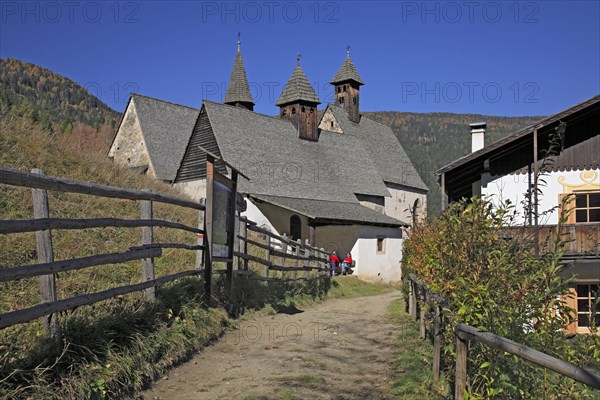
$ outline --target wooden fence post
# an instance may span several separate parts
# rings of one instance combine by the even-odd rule
[[[294,254],[295,256],[299,256],[300,254],[300,249],[301,243],[302,245],[301,239],[297,239]],[[294,263],[294,267],[297,268],[298,268],[299,264],[299,259],[297,258],[295,258]],[[293,272],[292,276],[295,280],[297,277],[297,272],[296,268]]]
[[[419,327],[420,329],[420,338],[425,340],[426,336],[426,321],[425,316],[426,318],[427,301],[426,296],[425,289],[421,287],[420,290],[419,297],[420,301],[419,306],[420,304],[420,317],[419,315],[420,321]]]
[[[433,375],[434,383],[438,383],[440,375],[441,355],[441,316],[440,307],[436,301],[435,307],[435,311],[433,323]]]
[[[416,321],[417,317],[417,303],[416,292],[415,288],[416,284],[411,280],[409,280],[409,303],[410,315],[413,321]]]
[[[266,252],[266,260],[271,263],[271,245],[272,247],[271,239],[270,235],[265,235],[266,237],[266,243],[267,247]],[[269,277],[269,266],[265,264],[264,269],[264,277],[267,278]]]
[[[48,263],[54,261],[51,230],[44,230],[42,231],[36,231],[36,246],[39,263]],[[32,189],[32,194],[34,213],[34,218],[49,218],[49,208],[47,191],[43,189]],[[41,302],[44,303],[56,301],[57,297],[55,281],[55,274],[41,275],[39,279],[40,284]],[[58,314],[54,313],[43,318],[43,324],[51,337],[57,341],[60,341],[60,327],[58,321]],[[33,169],[32,173],[44,175],[43,169]]]
[[[282,235],[285,240],[281,242],[281,251],[283,254],[287,254],[288,249],[287,240],[287,234],[285,233]],[[283,267],[285,267],[286,258],[282,255],[280,259],[281,265]],[[284,271],[282,270],[280,271],[279,272],[279,276],[282,280],[284,277]]]
[[[247,254],[247,243],[245,239],[247,239],[247,226],[245,221],[240,218],[238,222],[239,226],[238,229],[240,238],[238,240],[238,251],[244,254]],[[238,270],[247,270],[248,265],[248,261],[241,257],[238,257]]]
[[[468,341],[461,339],[459,335],[457,335],[456,342],[456,361],[455,394],[455,400],[464,400],[464,393],[467,387],[467,367],[468,345]]]
[[[309,267],[311,266],[311,262],[310,259],[308,259],[310,256],[309,241],[307,238],[305,241],[304,255],[307,259],[306,262],[306,266]],[[309,270],[305,270],[304,273],[304,278],[307,279],[309,278],[310,271]]]
[[[195,269],[200,271],[203,267],[204,261],[204,254],[203,250],[196,250],[196,258]],[[197,213],[199,214],[198,223],[198,229],[204,229],[204,225],[205,211],[201,210]],[[197,234],[197,238],[196,243],[198,245],[203,245],[205,242],[204,237],[206,233],[202,234]]]
[[[145,282],[155,279],[154,265],[153,258],[146,258],[142,260],[142,281]],[[152,204],[150,200],[140,200],[141,218],[143,220],[149,220],[153,219]],[[141,241],[142,246],[147,245],[151,245],[153,242],[153,228],[150,226],[145,226],[140,229],[142,230]],[[148,299],[155,299],[155,287],[151,287],[146,289],[145,290],[145,294]]]

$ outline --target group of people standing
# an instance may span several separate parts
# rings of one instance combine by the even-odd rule
[[[338,275],[343,275],[352,274],[352,268],[351,270],[353,260],[352,259],[351,253],[347,253],[346,257],[341,263],[341,270],[338,274],[337,269],[340,264],[340,260],[335,250],[329,257],[330,263],[330,270],[331,276]]]

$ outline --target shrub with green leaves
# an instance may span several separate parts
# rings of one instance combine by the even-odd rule
[[[496,206],[486,199],[475,198],[452,204],[439,219],[425,222],[415,227],[404,247],[404,274],[415,273],[431,290],[447,300],[449,310],[456,315],[455,323],[462,322],[513,340],[574,364],[588,366],[600,360],[593,348],[600,344],[596,336],[583,340],[571,340],[561,329],[573,321],[573,310],[566,305],[563,296],[568,296],[571,280],[560,278],[559,273],[563,265],[559,261],[563,253],[565,241],[558,235],[552,251],[536,258],[533,249],[533,239],[521,229],[513,229],[516,215],[515,208],[508,203]],[[572,380],[531,364],[517,357],[474,342],[469,350],[469,398],[502,399],[584,399],[593,395],[589,389]],[[445,332],[445,352],[448,370],[454,366],[454,332],[449,327]]]

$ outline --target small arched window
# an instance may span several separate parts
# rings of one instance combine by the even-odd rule
[[[353,104],[356,104],[357,102],[357,100],[355,96],[353,98]]]
[[[296,114],[296,110],[294,106],[292,109],[292,114]]]
[[[342,87],[338,86],[337,91],[339,93],[341,93],[341,88]]]
[[[305,107],[302,107],[301,110],[302,113],[305,113]]]
[[[334,122],[333,121],[329,122],[331,123],[331,128],[335,127],[334,126]]]
[[[290,218],[290,237],[292,240],[296,240],[301,239],[301,220],[299,216],[297,215],[292,215]]]
[[[340,103],[338,104],[343,104],[344,102],[344,98],[342,97],[340,97],[338,101]]]
[[[343,92],[346,92],[346,85],[343,85]]]
[[[310,111],[311,114],[314,113],[314,110],[311,106]]]
[[[282,114],[284,117],[287,113],[286,109],[282,109]]]

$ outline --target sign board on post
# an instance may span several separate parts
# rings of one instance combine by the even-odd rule
[[[227,262],[226,279],[227,292],[231,290],[233,275],[233,247],[235,224],[235,210],[237,191],[237,171],[232,168],[232,180],[214,170],[215,157],[207,152],[207,181],[205,223],[206,240],[205,245],[205,268],[204,272],[205,284],[205,305],[210,306],[212,287],[212,261],[223,261]]]

